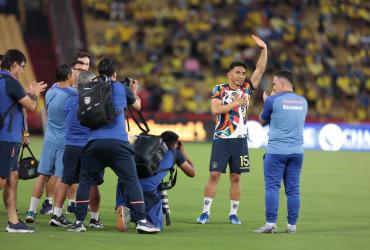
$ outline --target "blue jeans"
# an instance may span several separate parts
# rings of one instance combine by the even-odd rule
[[[264,161],[265,194],[266,222],[271,223],[276,223],[277,219],[279,204],[279,191],[282,179],[284,181],[285,191],[287,197],[288,223],[294,226],[297,222],[300,205],[300,177],[303,160],[303,154],[291,154],[287,155],[277,154],[265,154]]]

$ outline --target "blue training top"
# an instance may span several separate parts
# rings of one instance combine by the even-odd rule
[[[11,115],[8,113],[3,122],[4,122],[3,126],[0,130],[0,141],[5,141],[10,142],[21,143],[22,134],[23,126],[23,118],[22,105],[18,102],[27,95],[19,81],[12,77],[8,71],[4,70],[5,71],[0,71],[0,76],[3,76],[0,80],[0,113],[3,117],[5,113],[11,105],[15,103],[17,106],[12,108],[13,115],[11,129],[12,130],[8,131]]]
[[[128,141],[128,135],[126,131],[125,119],[125,115],[124,110],[127,106],[127,101],[125,88],[122,83],[118,82],[114,82],[112,85],[112,99],[114,107],[116,112],[120,112],[120,114],[116,116],[112,122],[95,130],[92,130],[90,134],[89,140],[102,139],[115,139],[119,140]]]
[[[84,147],[86,144],[89,138],[90,134],[90,129],[81,125],[78,119],[78,94],[77,92],[72,95],[68,97],[65,104],[66,120],[66,128],[65,141],[65,145],[71,145]]]
[[[146,191],[154,191],[158,190],[158,188],[163,179],[167,174],[169,170],[173,168],[175,163],[179,166],[185,162],[185,159],[183,155],[176,149],[169,148],[160,163],[159,169],[157,174],[153,176],[147,178],[139,179],[141,185],[143,190]]]
[[[59,87],[58,83],[55,83],[48,91],[45,98],[46,100],[46,106],[48,115],[44,143],[47,147],[58,150],[64,150],[65,143],[66,123],[65,103],[67,99],[70,95],[74,95],[77,91],[76,89],[71,87],[63,88]]]
[[[305,118],[308,106],[305,98],[292,92],[284,92],[268,97],[266,100],[261,114],[261,118],[269,123],[269,139],[266,153],[279,154],[293,154],[298,153],[303,154],[303,133]]]

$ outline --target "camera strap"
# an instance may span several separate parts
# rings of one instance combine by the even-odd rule
[[[135,110],[139,117],[141,121],[139,122],[135,116],[134,117],[133,107],[132,109],[129,105],[127,108],[128,112],[129,111],[132,118],[139,128],[144,134],[148,134],[150,130],[148,125],[146,121],[141,112],[142,111],[137,111]],[[128,131],[130,131],[129,120],[127,114],[126,116]],[[141,126],[140,122],[144,125],[145,129]]]

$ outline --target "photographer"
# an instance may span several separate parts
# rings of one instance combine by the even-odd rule
[[[86,217],[89,201],[90,188],[94,183],[99,174],[108,166],[113,170],[123,184],[127,191],[128,199],[135,213],[136,229],[138,233],[156,233],[160,231],[146,220],[146,216],[143,193],[137,176],[133,150],[128,141],[128,136],[126,130],[124,109],[129,105],[140,107],[140,99],[135,98],[136,94],[132,93],[131,103],[128,100],[127,93],[121,82],[116,81],[117,73],[117,67],[115,61],[110,58],[103,58],[98,65],[98,74],[107,76],[111,81],[112,93],[111,97],[114,111],[116,112],[116,116],[105,125],[92,129],[81,160],[81,168],[80,172],[76,203],[77,206],[76,221],[69,231],[80,232],[87,231],[83,223]]]
[[[161,161],[157,174],[147,178],[139,178],[140,183],[143,190],[147,215],[147,219],[155,226],[163,230],[163,217],[161,197],[161,185],[162,181],[170,170],[174,167],[175,162],[185,174],[190,177],[195,177],[195,171],[194,166],[185,153],[184,146],[179,140],[179,136],[174,132],[170,131],[166,131],[161,134],[162,139],[166,144],[168,150]],[[122,193],[122,187],[122,183],[118,181],[117,188],[116,202],[117,214],[117,229],[120,231],[126,231],[128,222],[127,217],[128,209],[124,207],[127,203],[125,197],[126,193]]]

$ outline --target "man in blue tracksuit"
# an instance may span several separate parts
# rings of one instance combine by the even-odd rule
[[[286,232],[295,234],[300,204],[300,178],[303,160],[303,132],[306,113],[307,115],[307,102],[305,98],[293,93],[293,76],[291,72],[287,71],[280,71],[274,74],[272,94],[268,96],[264,92],[264,106],[260,116],[260,121],[263,126],[269,124],[269,139],[267,148],[264,159],[265,194],[266,224],[254,231],[257,233],[275,233],[277,229],[276,223],[277,219],[279,203],[279,191],[282,179],[284,181],[285,191],[287,197],[288,223]]]
[[[125,125],[125,114],[124,110],[127,106],[126,90],[123,84],[116,80],[117,76],[117,68],[115,62],[109,58],[103,58],[98,65],[98,70],[99,74],[104,75],[112,80],[112,103],[117,114],[112,121],[108,124],[91,131],[87,144],[84,149],[83,155],[81,161],[81,168],[80,172],[76,203],[77,206],[76,221],[69,231],[82,232],[86,231],[83,223],[85,219],[89,202],[90,187],[95,183],[106,166],[109,166],[117,175],[127,191],[129,203],[134,211],[135,217],[134,219],[137,224],[136,229],[138,233],[158,233],[160,230],[147,221],[143,193],[137,175],[133,149],[128,142],[128,137]]]
[[[187,176],[191,177],[195,177],[195,171],[193,163],[190,160],[185,153],[184,146],[179,140],[179,136],[174,132],[170,131],[166,131],[161,134],[162,139],[166,144],[168,150],[161,161],[156,175],[146,178],[140,178],[139,181],[144,193],[144,197],[147,215],[147,219],[156,227],[163,229],[163,214],[161,196],[161,185],[162,181],[170,170],[173,169],[176,163]],[[125,215],[126,211],[124,206],[128,206],[125,197],[124,189],[121,182],[118,182],[116,196],[117,220],[117,224],[116,226],[119,231],[126,231],[128,221]]]

